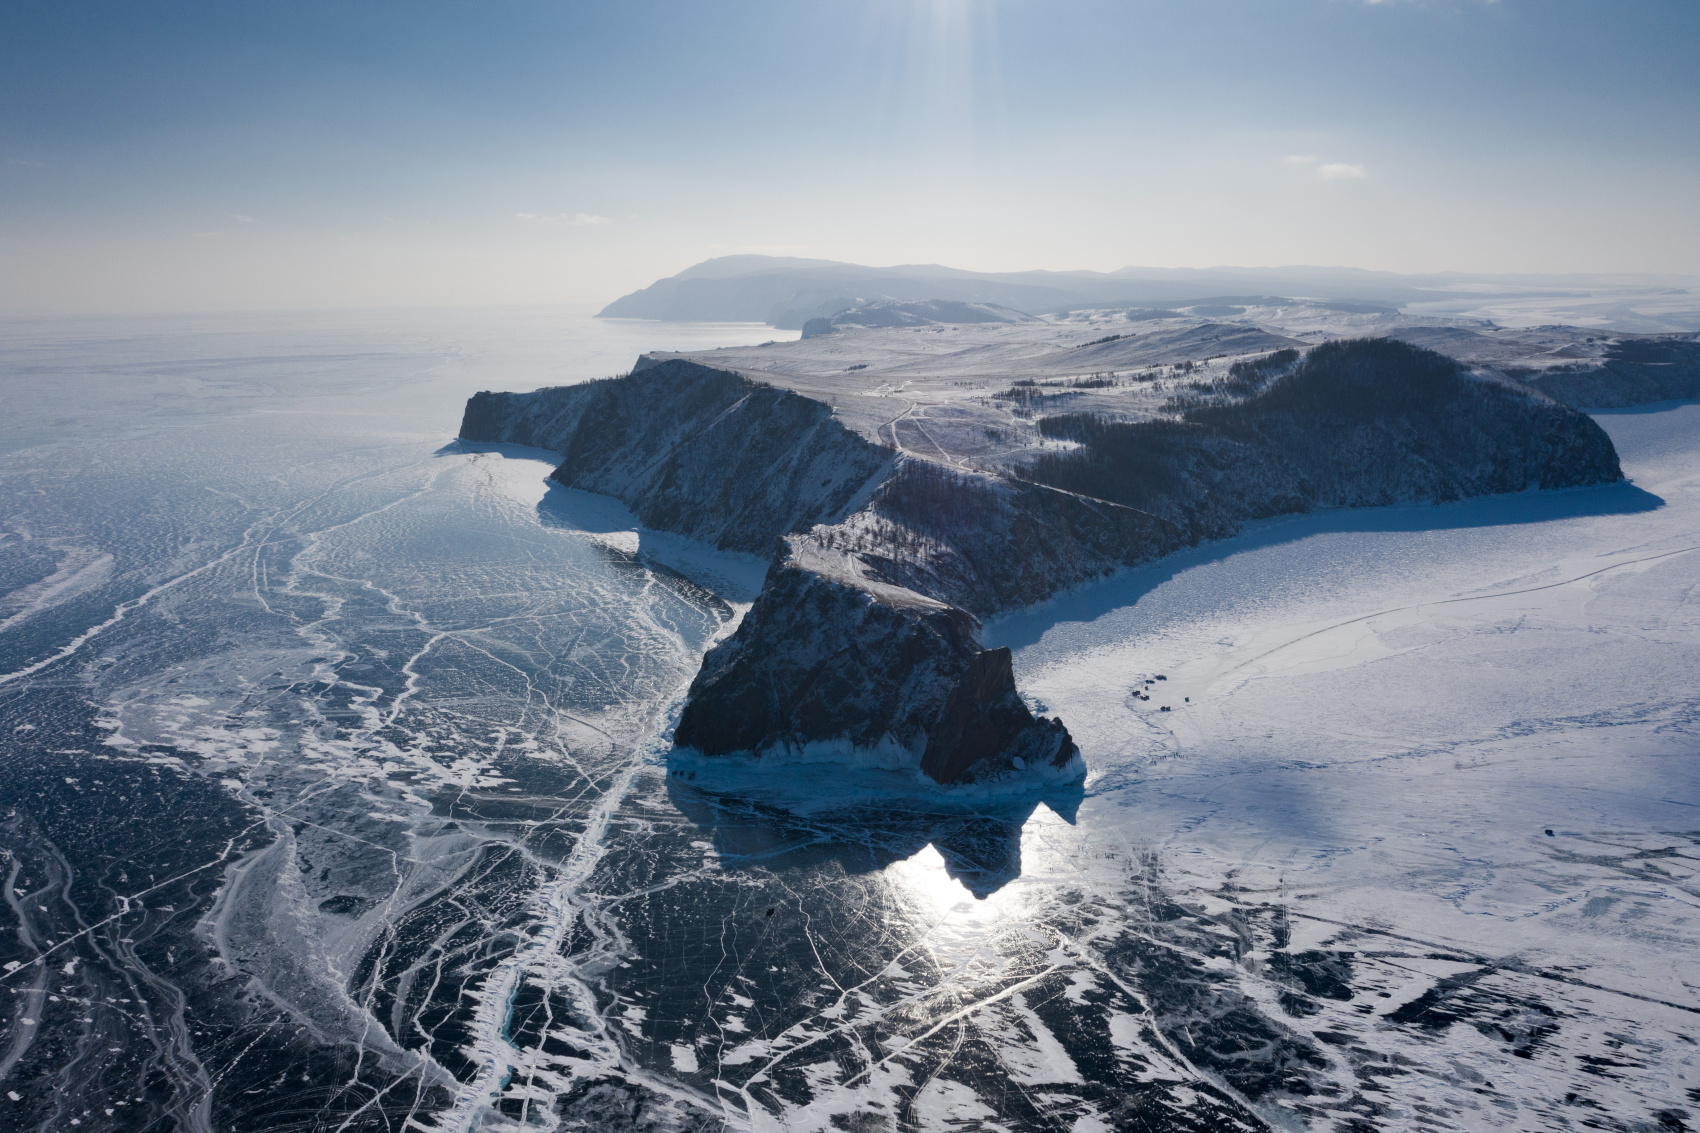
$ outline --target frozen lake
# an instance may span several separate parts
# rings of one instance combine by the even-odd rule
[[[0,1127],[41,1130],[764,1129],[1678,1128],[1700,1110],[1697,714],[1700,692],[1700,403],[1600,415],[1633,483],[1599,489],[1293,518],[1165,560],[988,626],[989,642],[1014,646],[1022,691],[1068,722],[1093,772],[1082,789],[1047,797],[965,799],[869,772],[831,783],[670,757],[665,732],[704,649],[736,622],[762,564],[639,530],[617,504],[545,485],[547,453],[454,444],[464,398],[478,389],[527,389],[622,372],[644,349],[695,350],[791,335],[760,326],[608,322],[542,309],[0,323],[0,738],[0,842],[6,909],[0,912]]]

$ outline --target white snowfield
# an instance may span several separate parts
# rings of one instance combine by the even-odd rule
[[[1035,417],[1058,413],[1096,412],[1127,420],[1151,419],[1185,381],[1223,375],[1234,359],[1312,343],[1248,322],[1228,323],[1193,317],[1131,322],[1122,312],[1084,312],[1021,323],[946,324],[890,328],[851,327],[799,341],[676,354],[659,351],[644,355],[640,367],[678,356],[798,393],[831,406],[838,421],[877,444],[949,466],[999,471],[1033,457],[1039,449],[1072,446],[1040,437]],[[1214,366],[1198,368],[1206,357]]]
[[[1608,1114],[1618,1129],[1654,1114],[1694,1113],[1700,1092],[1700,532],[1700,402],[1599,415],[1618,448],[1630,484],[1427,507],[1321,514],[1265,524],[989,626],[989,643],[1012,645],[1022,690],[1068,721],[1092,769],[1078,823],[1080,842],[1157,852],[1163,882],[1177,901],[1214,909],[1285,906],[1292,948],[1357,949],[1353,998],[1287,1024],[1336,1047],[1389,1056],[1406,1071],[1377,1079],[1378,1128],[1414,1127],[1540,1129]],[[1262,954],[1246,955],[1241,979],[1255,997]],[[1412,1003],[1400,1027],[1386,1017]]]

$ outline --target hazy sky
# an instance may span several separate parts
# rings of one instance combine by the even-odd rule
[[[1700,11],[1697,0],[1176,0],[857,0],[853,2],[429,2],[425,0],[0,2],[0,307],[93,310],[606,300],[710,256],[751,250],[879,263],[936,262],[977,269],[1319,264],[1403,270],[1700,272]]]

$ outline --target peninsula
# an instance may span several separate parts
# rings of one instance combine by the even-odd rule
[[[979,621],[1196,543],[1230,535],[1247,521],[1323,508],[1371,506],[1600,484],[1622,479],[1612,442],[1591,418],[1554,396],[1585,388],[1621,399],[1692,378],[1696,348],[1691,336],[1597,336],[1570,327],[1510,334],[1490,325],[1410,324],[1391,307],[1267,297],[1252,303],[1103,309],[1034,316],[986,302],[880,302],[817,317],[802,341],[690,354],[645,354],[625,377],[525,393],[478,393],[467,404],[461,438],[538,446],[560,454],[556,482],[621,499],[645,525],[771,558],[764,586],[736,632],[706,655],[675,730],[675,744],[703,753],[917,770],[940,784],[1079,777],[1084,764],[1063,722],[1035,714],[1017,691],[1008,650],[980,648]]]

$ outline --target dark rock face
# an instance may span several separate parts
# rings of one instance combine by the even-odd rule
[[[930,732],[920,769],[941,784],[973,780],[981,769],[991,773],[1045,766],[1064,768],[1073,754],[1073,741],[1059,720],[1033,717],[1016,693],[1010,652],[1006,647],[981,651],[973,655]]]
[[[1448,501],[1472,496],[1613,482],[1623,478],[1611,440],[1592,419],[1508,379],[1472,374],[1451,358],[1392,339],[1329,342],[1311,350],[1290,372],[1248,377],[1249,397],[1210,395],[1176,399],[1176,419],[1130,423],[1075,416],[1041,421],[1045,434],[1079,441],[1081,450],[1038,458],[1025,470],[1034,480],[1148,510],[1176,524],[1191,542],[1231,535],[1244,521],[1324,507],[1382,506],[1403,501]]]
[[[918,766],[940,783],[968,782],[1032,765],[1064,766],[1075,756],[1072,742],[1060,722],[1034,717],[1016,693],[1008,650],[979,650],[973,617],[960,610],[895,587],[865,587],[792,562],[777,563],[737,633],[707,654],[675,733],[675,743],[712,755],[744,752],[806,757],[811,744],[840,749],[846,759],[889,767]]]
[[[874,495],[866,509],[834,528],[811,533],[816,540],[827,543],[858,532],[863,522],[913,534],[915,543],[897,537],[871,541],[859,554],[879,578],[956,604],[982,617],[1029,605],[1121,567],[1149,561],[1186,545],[1184,532],[1177,524],[1148,512],[1038,484],[973,473],[916,460],[902,460]]]
[[[731,550],[766,551],[787,532],[836,530],[830,525],[887,484],[880,514],[867,511],[853,536],[864,553],[844,553],[810,535],[795,538],[813,566],[774,565],[760,596],[737,633],[707,656],[678,727],[676,742],[714,755],[742,751],[806,755],[812,744],[847,749],[850,758],[891,766],[924,766],[939,782],[966,782],[1025,767],[1067,766],[1076,750],[1061,723],[1034,719],[1016,693],[1008,660],[982,662],[970,609],[995,609],[1043,599],[1056,589],[1172,547],[1175,539],[1157,520],[1111,505],[1085,506],[1066,493],[979,476],[934,483],[928,466],[901,458],[841,427],[821,403],[692,363],[673,359],[614,380],[519,394],[478,393],[468,404],[461,432],[463,439],[545,446],[563,454],[555,481],[620,498],[650,527],[688,534]],[[899,527],[910,521],[929,532],[929,555],[902,550]]]
[[[688,535],[725,549],[766,554],[778,536],[841,517],[853,501],[883,479],[894,455],[841,426],[819,402],[686,361],[673,359],[621,378],[524,393],[479,393],[469,400],[459,436],[467,440],[524,444],[554,450],[563,457],[552,478],[566,486],[618,497],[649,527]]]

